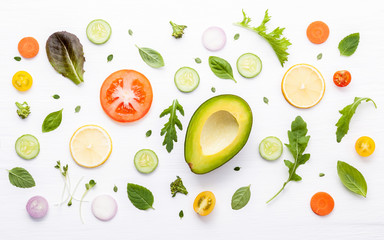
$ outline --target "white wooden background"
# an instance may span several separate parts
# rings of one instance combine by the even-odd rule
[[[326,1],[218,1],[163,1],[123,0],[119,1],[77,0],[56,1],[2,0],[0,4],[0,25],[1,33],[0,58],[0,239],[151,239],[194,239],[198,238],[215,239],[384,239],[384,163],[383,159],[384,55],[384,8],[380,1],[358,1],[354,0]],[[220,168],[206,175],[194,175],[183,160],[184,131],[178,133],[179,141],[170,155],[165,151],[159,133],[166,119],[159,119],[160,112],[176,98],[184,106],[186,115],[181,120],[185,128],[196,107],[211,96],[228,93],[240,95],[250,104],[254,115],[254,124],[248,143],[235,158]],[[99,88],[108,74],[121,69],[135,69],[146,75],[153,85],[154,97],[152,108],[145,118],[135,123],[123,125],[113,122],[103,111],[99,102]],[[312,158],[297,170],[303,181],[290,183],[282,193],[269,205],[264,204],[281,186],[287,177],[287,170],[283,162],[283,158],[292,159],[286,148],[278,161],[268,162],[260,158],[257,145],[266,136],[278,136],[283,142],[287,142],[287,131],[296,115],[301,115],[307,123],[311,138],[307,150]],[[85,197],[88,202],[101,193],[111,194],[118,201],[119,211],[111,222],[102,222],[93,217],[89,202],[83,204],[84,226],[80,221],[77,201],[70,208],[53,206],[60,197],[63,182],[58,171],[53,168],[57,160],[68,163],[70,176],[73,184],[82,176],[87,180],[94,178],[98,185]],[[280,89],[281,79],[285,71],[295,63],[308,63],[317,67],[325,78],[327,87],[324,98],[316,107],[306,110],[295,109],[285,101]],[[50,34],[63,30],[76,34],[83,45],[86,59],[83,85],[77,86],[54,71],[46,58],[45,43]],[[99,124],[111,134],[114,149],[110,158],[101,168],[85,169],[75,164],[70,155],[68,145],[70,137],[77,128],[86,124]],[[283,69],[270,46],[256,34],[234,26],[233,22],[242,20],[241,8],[254,19],[253,25],[259,25],[267,8],[272,18],[269,27],[286,27],[285,35],[294,43],[289,49],[289,60]],[[233,69],[237,82],[218,79],[210,70],[206,60],[211,54],[226,58],[234,67],[238,56],[246,52],[253,52],[263,60],[263,71],[256,79],[244,79]],[[365,199],[346,190],[339,180],[336,171],[337,160],[343,160],[358,168],[364,175],[368,184],[368,195]],[[351,103],[356,96],[374,98],[379,108],[375,110],[371,103],[361,104],[352,120],[349,133],[340,143],[336,143],[335,124],[340,116],[338,110]],[[127,181],[148,187],[155,196],[154,210],[139,211],[128,200],[126,190]],[[191,66],[199,72],[201,79],[200,85],[192,94],[182,94],[173,84],[173,74],[180,66]],[[109,42],[100,46],[90,43],[85,34],[86,25],[95,18],[105,19],[112,25],[113,33]],[[34,135],[40,140],[41,152],[35,160],[25,161],[17,156],[14,149],[14,141],[26,132]],[[201,33],[212,24],[225,29],[228,39],[224,50],[214,53],[209,52],[201,45]],[[159,167],[151,175],[142,175],[134,168],[133,157],[138,149],[151,148],[159,155]],[[312,212],[309,206],[310,197],[320,190],[331,194],[335,201],[335,209],[329,216],[319,217]],[[212,190],[218,200],[212,215],[200,218],[192,209],[193,200],[198,193],[205,190]],[[26,200],[35,195],[43,195],[51,203],[48,215],[41,221],[31,220],[25,210]],[[10,185],[6,170],[17,166],[24,167],[34,176],[37,186],[30,189],[20,189]],[[18,55],[17,43],[24,36],[33,36],[38,40],[41,48],[37,58],[17,62],[12,58]],[[330,38],[322,45],[311,44],[306,37],[306,29],[309,23],[320,19],[330,26]],[[134,44],[153,48],[162,53],[166,66],[161,69],[151,69],[141,60]],[[337,47],[339,42],[346,35],[360,31],[361,43],[352,57],[340,57]],[[377,150],[368,158],[360,158],[354,150],[355,139],[365,134],[375,139]],[[252,197],[247,206],[239,211],[232,210],[230,204],[232,195],[239,187],[251,184]],[[11,84],[12,75],[19,70],[29,71],[35,81],[30,91],[23,93],[16,91]],[[41,134],[41,124],[46,114],[64,108],[63,122],[56,131]],[[346,68],[352,73],[352,83],[347,88],[337,88],[332,81],[333,72]],[[172,199],[168,184],[180,175],[189,191],[188,196],[178,195]],[[18,119],[14,102],[27,100],[33,112],[27,120]],[[182,39],[171,38],[170,20],[188,26]],[[199,65],[194,62],[194,57],[200,57],[204,63]],[[154,132],[150,138],[145,138],[145,132],[150,129]],[[182,208],[185,216],[181,221],[177,215]],[[110,54],[114,55],[113,62],[107,63],[106,58]],[[74,108],[81,104],[81,112],[75,115]],[[240,40],[233,41],[234,33],[240,33]],[[120,188],[116,194],[112,190],[115,183]],[[315,56],[323,52],[323,59],[318,61]],[[263,96],[270,98],[267,106],[263,101]],[[52,94],[59,94],[62,98],[54,100]],[[237,166],[242,167],[238,173],[232,169]],[[128,29],[133,29],[133,36],[128,36]],[[214,95],[210,90],[213,85],[217,90]],[[322,179],[318,176],[320,172],[326,173]]]

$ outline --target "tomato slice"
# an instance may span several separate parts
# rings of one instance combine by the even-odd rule
[[[345,70],[340,70],[335,73],[333,77],[333,80],[336,86],[340,87],[344,87],[348,85],[351,81],[351,75],[349,71]]]
[[[374,152],[375,148],[375,143],[373,139],[369,137],[365,136],[364,136],[362,137],[361,137],[356,141],[355,146],[356,151],[359,155],[363,157],[367,157],[371,155]]]
[[[148,79],[142,74],[133,70],[120,70],[113,73],[108,77],[107,77],[102,86],[100,92],[100,99],[101,105],[106,114],[114,120],[120,122],[131,122],[139,120],[147,114],[151,106],[153,98],[153,94],[151,85]]]
[[[15,88],[19,91],[26,91],[30,89],[33,83],[33,81],[32,77],[28,72],[22,71],[17,71],[19,72],[15,73],[12,79],[12,83]]]
[[[203,191],[205,192],[201,192],[196,198],[194,202],[193,207],[195,212],[202,216],[205,216],[211,213],[215,206],[216,200],[216,199],[213,193],[209,191]]]

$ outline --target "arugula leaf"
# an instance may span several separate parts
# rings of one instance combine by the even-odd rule
[[[50,113],[44,120],[43,124],[42,125],[42,131],[43,133],[52,131],[59,127],[61,123],[62,119],[62,113],[63,109],[59,110],[60,111]]]
[[[344,162],[340,161],[338,161],[337,165],[337,169],[338,175],[344,186],[351,191],[364,197],[366,197],[367,193],[367,184],[364,177],[357,169],[350,165]]]
[[[374,105],[376,109],[377,108],[376,104],[373,100],[369,98],[365,98],[355,97],[354,101],[352,104],[348,105],[341,110],[339,111],[342,115],[336,124],[337,128],[336,134],[338,143],[341,142],[342,138],[347,134],[349,129],[349,125],[353,115],[354,115],[357,108],[363,100],[367,102],[372,101]]]
[[[16,167],[10,170],[7,170],[9,174],[9,180],[11,184],[17,187],[22,188],[30,188],[35,186],[35,182],[33,178],[30,173],[26,170],[20,167]]]
[[[150,48],[144,48],[146,47],[141,48],[136,45],[135,45],[138,49],[141,57],[144,62],[151,67],[155,68],[159,68],[164,66],[164,61],[160,53]]]
[[[233,210],[238,210],[246,206],[250,199],[251,195],[250,186],[252,185],[247,185],[249,186],[239,188],[234,194],[232,197],[231,206]]]
[[[251,22],[251,18],[248,17],[243,10],[243,21],[241,22],[235,23],[235,25],[242,27],[255,32],[265,39],[271,46],[275,52],[280,62],[282,67],[283,67],[288,58],[289,53],[286,51],[291,44],[289,40],[283,36],[283,32],[285,28],[281,28],[279,27],[275,28],[272,32],[268,33],[266,32],[267,30],[266,24],[270,21],[271,18],[268,14],[268,10],[266,10],[262,24],[257,27],[252,27],[248,24]]]
[[[294,158],[294,163],[288,160],[284,160],[285,165],[289,168],[289,176],[287,180],[283,185],[281,189],[269,200],[266,202],[268,203],[274,199],[285,187],[290,181],[301,181],[302,179],[298,174],[297,176],[296,171],[299,166],[304,164],[310,159],[310,154],[303,154],[306,148],[310,138],[311,137],[306,135],[308,131],[306,122],[298,115],[291,125],[291,131],[288,131],[289,144],[285,144],[291,153]]]
[[[132,204],[137,208],[141,210],[146,210],[150,208],[154,209],[152,206],[154,201],[154,197],[151,191],[148,189],[142,186],[136,184],[130,183],[128,183],[127,188],[128,197]]]
[[[164,140],[162,146],[166,145],[166,148],[169,153],[172,151],[173,147],[173,141],[177,143],[177,134],[176,130],[175,125],[180,129],[178,130],[182,130],[182,125],[180,121],[177,116],[177,111],[179,111],[182,116],[184,116],[184,112],[183,108],[179,103],[177,99],[175,99],[170,107],[166,109],[160,114],[160,118],[168,114],[170,115],[169,118],[168,122],[164,124],[164,126],[161,130],[161,136],[165,135]]]
[[[341,55],[346,56],[351,56],[356,50],[358,46],[360,38],[360,34],[358,33],[354,33],[347,36],[339,42],[338,48],[340,52]]]
[[[222,79],[232,79],[236,84],[237,82],[233,76],[233,71],[231,66],[226,60],[219,57],[214,56],[210,56],[209,59],[209,65],[213,73],[218,77]]]

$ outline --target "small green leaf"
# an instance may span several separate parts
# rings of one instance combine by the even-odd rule
[[[118,190],[118,188],[115,184],[113,190],[115,192],[119,191]]]
[[[160,136],[166,135],[164,137],[163,146],[165,145],[168,152],[170,153],[173,149],[174,143],[172,142],[177,142],[177,135],[176,126],[181,132],[183,128],[180,119],[179,121],[177,114],[177,110],[183,117],[184,115],[184,111],[183,107],[179,103],[177,99],[176,99],[171,103],[173,104],[166,109],[160,114],[160,118],[164,117],[164,116],[169,114],[170,115],[167,123],[165,123],[163,128],[161,130]]]
[[[16,57],[15,55],[14,60],[19,61],[21,61],[21,57],[17,56]]]
[[[109,62],[113,60],[113,54],[109,54],[111,55],[108,55],[107,60],[107,62]]]
[[[366,197],[367,193],[367,184],[364,177],[357,169],[350,165],[344,162],[338,160],[337,165],[337,171],[340,179],[345,187],[351,191],[364,197]]]
[[[54,99],[60,99],[60,96],[56,94],[52,96]]]
[[[251,185],[248,186],[239,188],[234,194],[232,197],[232,200],[231,205],[233,210],[238,210],[246,206],[250,199],[251,195],[250,187]]]
[[[263,100],[265,104],[268,104],[269,103],[269,99],[267,97],[263,97]]]
[[[350,56],[355,52],[357,48],[359,43],[360,37],[359,33],[354,33],[347,36],[339,42],[338,48],[340,52],[341,55],[346,56]]]
[[[240,166],[239,168],[238,166],[234,168],[234,171],[239,171],[240,170]]]
[[[79,104],[77,107],[76,105],[75,112],[76,113],[80,112],[81,108],[81,107]]]
[[[44,133],[52,131],[59,127],[61,123],[62,119],[62,113],[63,109],[59,110],[61,111],[54,112],[49,114],[45,119],[42,125],[42,132]]]
[[[164,61],[160,53],[150,48],[141,48],[136,45],[139,51],[139,53],[143,61],[149,66],[155,68],[159,68],[164,66]]]
[[[235,83],[238,82],[234,79],[233,75],[233,71],[231,65],[225,60],[219,57],[214,56],[210,56],[209,59],[209,65],[213,73],[218,77],[222,79],[230,79],[234,81]]]
[[[137,208],[141,210],[146,210],[150,208],[152,208],[153,210],[152,204],[153,206],[154,198],[152,192],[148,189],[142,186],[131,183],[127,183],[127,189],[128,197],[132,204]]]
[[[20,167],[16,167],[10,170],[7,170],[9,174],[9,180],[11,184],[17,187],[22,188],[30,188],[35,186],[35,182],[33,178],[30,173],[26,170]]]
[[[320,53],[317,55],[317,60],[321,60],[323,55],[324,54]]]
[[[146,133],[146,137],[150,137],[152,133],[152,130],[148,130]]]
[[[240,36],[240,34],[238,33],[234,35],[234,40],[238,40]]]
[[[215,93],[216,92],[216,88],[214,87],[211,88],[212,93]]]
[[[133,31],[130,29],[129,28],[128,32],[131,37],[133,35]]]
[[[323,173],[319,173],[319,177],[324,177],[326,175]]]
[[[184,216],[183,210],[180,210],[179,215],[179,216],[181,220]]]
[[[195,62],[198,64],[202,63],[201,59],[199,58],[195,58]]]

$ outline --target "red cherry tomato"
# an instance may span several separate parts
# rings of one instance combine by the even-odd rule
[[[344,87],[348,85],[351,81],[351,75],[349,71],[345,70],[340,70],[335,73],[333,77],[333,80],[336,86],[340,87]]]

